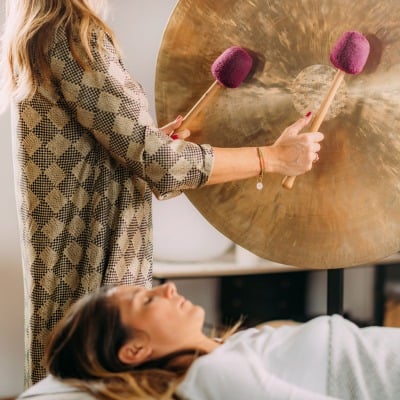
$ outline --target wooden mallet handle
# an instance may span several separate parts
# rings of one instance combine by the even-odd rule
[[[186,128],[197,114],[208,102],[218,90],[220,87],[231,88],[235,88],[241,85],[248,75],[253,65],[253,60],[250,54],[243,48],[239,46],[232,46],[225,50],[213,63],[211,67],[212,74],[215,79],[214,83],[210,86],[190,110],[183,119],[182,123],[178,130],[180,131]]]
[[[178,131],[182,131],[188,126],[189,126],[192,120],[198,113],[208,102],[218,90],[221,86],[216,79],[213,83],[193,106],[189,111],[184,117]]]
[[[327,93],[312,123],[310,128],[310,132],[317,132],[319,129],[325,117],[341,83],[346,73],[338,68],[330,88]],[[282,186],[287,189],[292,189],[296,176],[285,176],[282,182]]]

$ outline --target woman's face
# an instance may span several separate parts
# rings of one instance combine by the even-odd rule
[[[196,346],[197,342],[203,340],[202,328],[204,321],[204,310],[199,306],[193,304],[178,293],[176,287],[173,283],[168,283],[149,289],[132,286],[121,286],[111,290],[110,294],[119,308],[123,325],[131,327],[134,330],[138,330],[144,332],[153,349],[152,358],[157,358],[178,350]]]

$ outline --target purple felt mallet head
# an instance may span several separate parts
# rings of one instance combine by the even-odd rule
[[[349,74],[353,74],[354,75],[360,73],[363,69],[369,56],[370,46],[368,41],[361,33],[354,31],[350,31],[343,34],[336,43],[333,48],[330,55],[330,60],[335,67]]]
[[[253,59],[246,50],[238,46],[233,46],[224,51],[213,63],[211,67],[211,71],[215,79],[222,85],[229,88],[236,88],[245,80],[251,69],[253,64]]]

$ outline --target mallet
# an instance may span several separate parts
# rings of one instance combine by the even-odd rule
[[[225,50],[213,63],[211,67],[211,72],[215,79],[213,83],[195,104],[185,116],[179,129],[182,130],[187,126],[192,118],[204,107],[207,102],[206,100],[211,98],[214,93],[222,87],[229,88],[237,88],[247,77],[253,65],[253,60],[249,53],[246,50],[239,46],[234,46]]]
[[[330,60],[337,70],[331,86],[326,95],[310,127],[310,132],[317,132],[326,115],[334,97],[346,73],[354,75],[359,74],[363,69],[369,56],[370,46],[368,40],[360,33],[356,31],[350,31],[343,34],[336,43],[333,48],[330,55]],[[292,189],[295,180],[295,176],[286,176],[282,182],[282,186],[287,189]]]

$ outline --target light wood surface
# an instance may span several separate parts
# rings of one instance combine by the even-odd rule
[[[155,261],[153,267],[153,278],[158,279],[198,278],[243,275],[248,275],[274,273],[287,272],[295,272],[308,269],[304,268],[300,268],[274,262],[268,260],[260,259],[258,264],[246,266],[236,264],[234,251],[229,251],[220,258],[206,262],[195,262],[187,263],[183,262],[179,263],[169,262]],[[396,253],[390,256],[372,263],[374,265],[400,263],[400,253]]]

